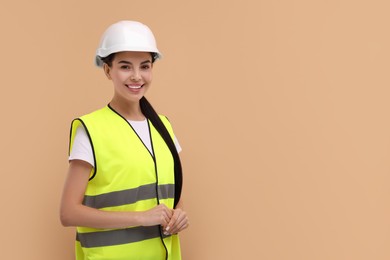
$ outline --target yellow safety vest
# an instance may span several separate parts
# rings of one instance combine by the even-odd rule
[[[92,146],[95,166],[92,170],[90,178],[85,194],[83,204],[87,206],[107,211],[146,211],[162,203],[173,209],[175,184],[174,179],[174,162],[170,151],[165,142],[152,124],[148,121],[153,152],[153,156],[149,151],[128,122],[111,108],[107,106],[90,114],[81,117],[72,122],[70,142],[70,151],[72,147],[77,127],[82,124],[85,128]],[[168,255],[168,260],[181,260],[179,239],[177,235],[165,236],[161,233],[160,226],[145,227],[141,226],[135,226],[122,229],[100,229],[81,227],[77,227],[76,256],[77,260],[165,260]],[[173,138],[172,128],[166,117],[159,116],[170,133]]]

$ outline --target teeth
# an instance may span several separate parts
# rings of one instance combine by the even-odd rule
[[[138,89],[142,87],[142,85],[138,86],[133,86],[127,85],[129,88],[134,89]]]

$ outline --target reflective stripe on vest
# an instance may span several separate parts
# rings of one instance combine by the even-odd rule
[[[70,150],[72,147],[76,130],[79,125],[84,125],[92,146],[95,164],[85,194],[83,204],[87,206],[107,211],[143,211],[153,208],[161,202],[173,209],[174,195],[174,162],[168,147],[152,124],[148,121],[154,157],[149,151],[127,121],[109,107],[106,107],[73,121],[71,131]],[[110,229],[106,230],[82,227],[77,227],[77,238],[76,245],[77,259],[104,260],[113,259],[117,260],[146,259],[165,259],[166,251],[160,237],[160,226],[151,227],[131,227],[124,229]],[[169,260],[175,260],[180,259],[180,248],[177,236],[164,237],[164,243],[169,255]],[[173,135],[172,129],[167,119],[161,115],[162,120],[172,137]]]

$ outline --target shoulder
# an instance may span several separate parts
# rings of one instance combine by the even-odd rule
[[[77,129],[81,126],[88,132],[88,129],[92,126],[98,124],[103,121],[107,117],[103,115],[107,114],[107,112],[108,107],[104,107],[89,113],[73,119],[71,123],[71,135],[75,134]]]
[[[170,121],[169,120],[167,116],[160,114],[159,115],[159,116],[164,125],[172,137],[173,136],[174,136],[173,128]]]
[[[159,115],[160,119],[164,122],[164,125],[166,123],[170,123],[168,117],[166,115],[160,114]]]
[[[105,128],[107,127],[111,129],[112,125],[117,125],[119,120],[120,123],[122,119],[123,118],[116,116],[116,113],[107,106],[102,108],[74,119],[74,121],[79,122],[79,124],[81,124],[85,127],[96,127],[101,128],[101,127]]]
[[[161,120],[164,124],[166,127],[170,127],[171,129],[171,124],[167,116],[165,115],[159,114],[159,116]]]
[[[112,112],[109,108],[108,106],[104,107],[89,113],[82,116],[77,119],[85,120],[97,118],[104,116],[106,116],[112,114]]]

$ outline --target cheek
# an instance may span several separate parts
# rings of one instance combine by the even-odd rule
[[[119,72],[114,75],[113,76],[113,80],[114,78],[116,82],[122,82],[126,80],[128,76],[127,74],[122,72],[123,73]]]
[[[144,80],[148,82],[151,82],[152,80],[152,73],[149,73],[145,75]]]

